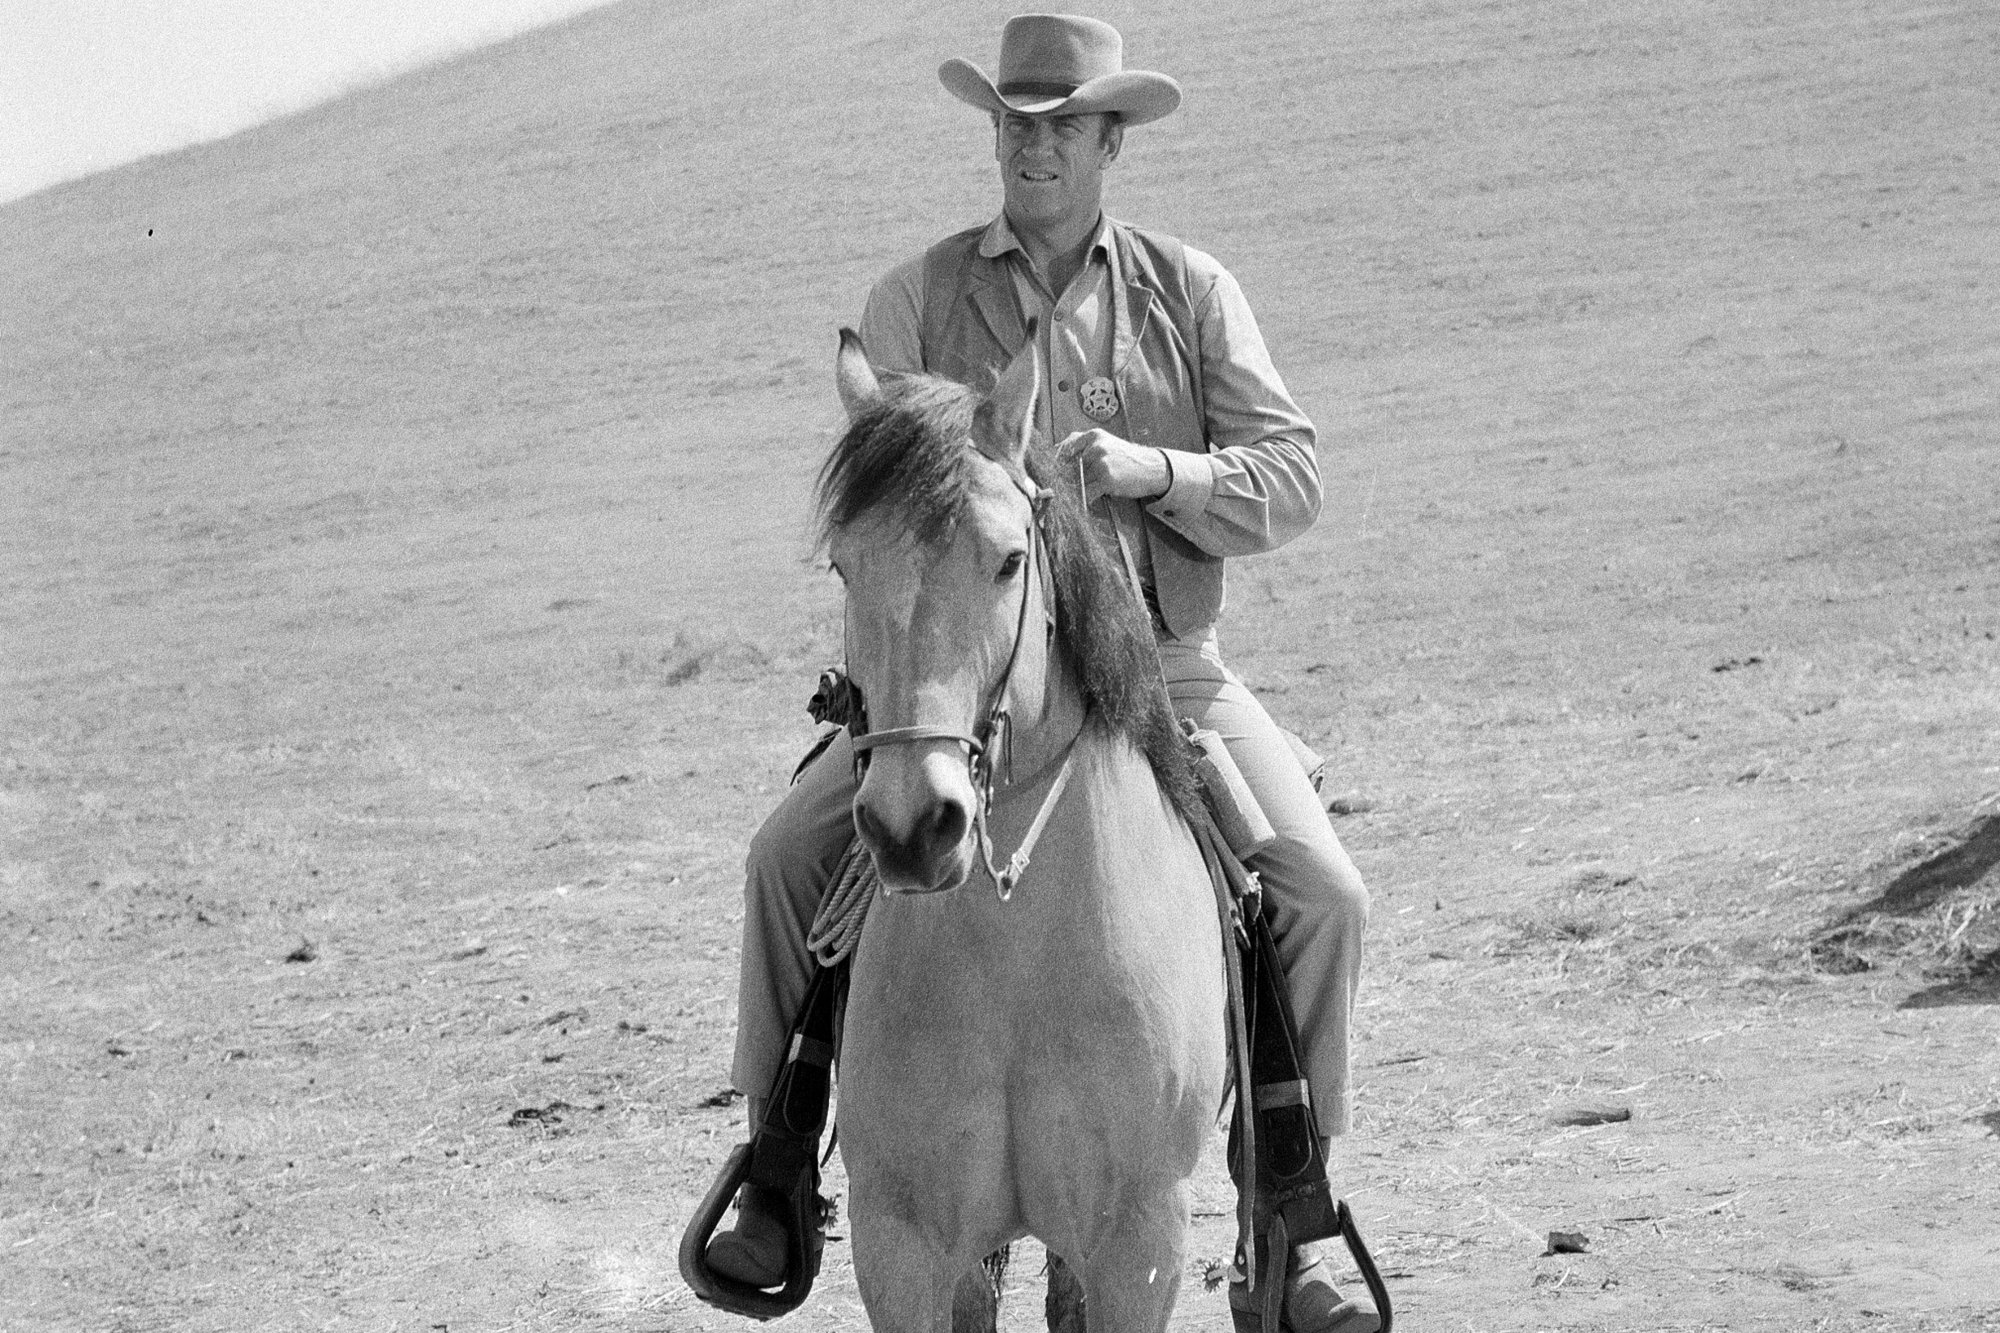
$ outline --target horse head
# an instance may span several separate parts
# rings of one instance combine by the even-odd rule
[[[1025,469],[1038,376],[1031,338],[984,399],[959,384],[929,376],[876,377],[857,336],[843,329],[835,376],[850,425],[820,474],[820,504],[825,547],[846,588],[845,628],[848,672],[866,703],[866,730],[854,738],[858,766],[864,769],[853,807],[856,827],[888,892],[933,892],[958,888],[978,865],[980,829],[996,766],[1010,762],[1012,718],[1032,726],[1046,711],[1051,596],[1038,517],[1043,497]]]

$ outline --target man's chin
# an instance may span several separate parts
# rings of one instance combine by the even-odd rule
[[[1006,200],[1009,213],[1027,222],[1047,222],[1057,220],[1067,213],[1070,203],[1061,193],[1055,182],[1036,186],[1027,182],[1015,181],[1010,183]]]

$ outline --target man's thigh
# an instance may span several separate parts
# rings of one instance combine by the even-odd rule
[[[1334,836],[1318,797],[1283,732],[1247,687],[1214,656],[1178,645],[1162,645],[1162,660],[1174,713],[1218,733],[1281,839],[1314,841]]]
[[[776,861],[788,879],[808,884],[817,879],[823,888],[854,836],[852,805],[856,788],[851,741],[845,728],[807,766],[754,835],[749,853],[753,871],[764,861]]]
[[[1250,860],[1280,898],[1333,893],[1352,897],[1360,891],[1359,876],[1334,831],[1318,796],[1285,735],[1246,686],[1211,653],[1172,643],[1162,645],[1162,661],[1174,711],[1219,734],[1278,837],[1278,843]]]

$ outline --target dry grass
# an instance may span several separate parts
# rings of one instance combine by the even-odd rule
[[[1944,993],[1994,991],[2000,999],[2000,811],[1987,808],[1962,827],[1933,835],[1918,844],[1877,895],[1854,907],[1814,938],[1809,949],[1816,967],[1839,974],[1871,971],[1904,963],[1914,964],[1929,981],[1945,983]],[[1990,799],[1981,805],[1990,808],[2000,803]]]
[[[7,711],[0,777],[0,1326],[25,1329],[724,1328],[670,1273],[677,1229],[743,1127],[726,1085],[741,852],[807,739],[801,703],[841,640],[834,588],[805,565],[805,495],[837,414],[825,377],[832,337],[881,268],[991,207],[985,131],[928,82],[937,58],[989,52],[992,13],[968,4],[859,11],[733,2],[701,11],[626,5],[238,137],[0,208],[0,670]],[[1811,947],[1991,810],[2000,719],[2000,492],[1991,21],[1980,5],[1482,7],[1393,2],[1360,13],[1302,5],[1117,13],[1135,60],[1184,77],[1186,113],[1135,135],[1112,183],[1115,211],[1212,249],[1244,282],[1286,376],[1326,432],[1327,516],[1307,538],[1234,571],[1226,648],[1367,810],[1338,824],[1375,891],[1355,1133],[1339,1164],[1411,1323],[1431,1329],[1970,1329],[2000,1326],[2000,1144],[1990,996],[1923,973],[1988,948],[1990,879],[1857,928],[1871,971],[1826,975]],[[1226,1326],[1201,1272],[1228,1244],[1228,1186],[1214,1160],[1201,1179],[1177,1329]],[[844,1244],[796,1328],[863,1327]],[[1034,1322],[1032,1254],[1010,1273],[1009,1328]],[[1629,1122],[1559,1128],[1553,1113],[1600,1102],[1630,1107]],[[1544,1255],[1549,1230],[1584,1232],[1587,1254]]]

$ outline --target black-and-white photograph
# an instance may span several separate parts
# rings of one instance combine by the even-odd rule
[[[1986,0],[1386,0],[1381,5],[1110,3],[1083,13],[823,0],[0,0],[0,1331],[24,1333],[1032,1333],[2000,1333],[2000,11]]]

